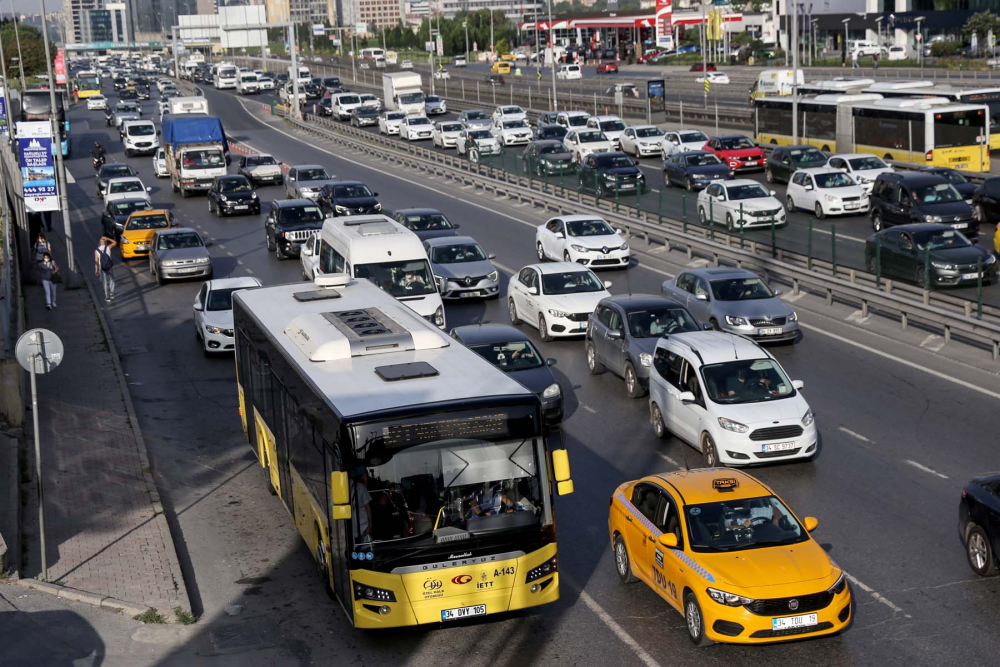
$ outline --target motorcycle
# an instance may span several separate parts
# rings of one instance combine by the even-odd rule
[[[105,163],[105,156],[99,157],[92,157],[93,167],[95,171],[96,171],[103,167]]]

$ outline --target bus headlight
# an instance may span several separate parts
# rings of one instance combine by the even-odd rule
[[[362,584],[354,582],[354,595],[355,599],[364,599],[385,602],[396,602],[395,594],[392,591]]]
[[[526,576],[525,583],[530,583],[548,575],[558,571],[557,560],[557,556],[553,556],[552,558],[537,567],[534,568],[529,571]]]

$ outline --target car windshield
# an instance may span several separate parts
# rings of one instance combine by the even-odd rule
[[[766,198],[772,196],[764,187],[759,184],[751,184],[731,186],[727,189],[730,200],[746,200],[751,199]]]
[[[679,134],[680,142],[683,143],[703,143],[708,140],[707,136],[701,132],[687,132]]]
[[[681,307],[655,307],[646,309],[629,312],[627,317],[630,335],[634,338],[655,338],[669,334],[699,331],[700,327],[687,310]]]
[[[502,115],[523,114],[524,112],[520,107],[516,106],[507,106],[500,109]]]
[[[940,229],[936,230],[916,232],[912,235],[919,248],[932,250],[939,249],[947,249],[968,247],[972,245],[971,241],[960,232],[950,229]]]
[[[152,123],[148,124],[142,123],[144,124],[129,125],[127,128],[127,133],[131,136],[152,136],[156,133],[155,127]]]
[[[432,249],[431,261],[436,264],[451,264],[484,261],[488,258],[478,244],[472,243],[464,243],[447,246],[436,247]]]
[[[727,138],[719,139],[720,147],[724,150],[730,150],[751,149],[755,147],[755,145],[748,137],[731,137]]]
[[[322,222],[323,218],[323,214],[321,210],[318,206],[310,205],[303,205],[301,206],[290,206],[281,208],[279,215],[279,223],[286,225],[295,225]]]
[[[959,171],[949,169],[933,172],[938,175],[942,176],[952,184],[963,184],[969,182]]]
[[[938,184],[914,188],[910,194],[915,204],[933,204],[963,201],[963,197],[958,192],[951,183],[942,183]]]
[[[600,219],[587,219],[583,220],[569,220],[566,224],[569,236],[576,237],[585,237],[611,235],[615,233],[608,223]]]
[[[468,137],[476,140],[487,139],[491,138],[489,131],[485,130],[478,130],[474,131],[468,131]]]
[[[128,201],[118,202],[113,204],[113,210],[115,215],[118,216],[128,215],[136,211],[145,210],[149,210],[151,207],[149,203],[144,200],[140,201]]]
[[[231,179],[220,180],[220,190],[225,193],[246,192],[252,192],[253,188],[249,181],[245,178],[231,178]]]
[[[441,101],[441,97],[439,96],[433,95],[429,95],[425,97],[425,102],[428,103],[437,103]]]
[[[694,167],[716,165],[721,164],[721,160],[717,157],[715,155],[706,153],[707,154],[694,155],[690,155],[685,158],[687,166]]]
[[[165,213],[158,213],[154,214],[135,215],[129,218],[126,224],[126,230],[143,230],[167,228],[170,226],[169,219]]]
[[[607,141],[605,135],[599,131],[584,131],[578,133],[579,143],[590,143],[603,142]]]
[[[636,137],[643,138],[658,137],[663,136],[663,132],[660,128],[656,127],[647,127],[643,128],[639,128],[635,130]]]
[[[606,132],[613,131],[624,131],[626,128],[625,124],[620,120],[613,120],[609,121],[605,121],[600,123],[601,130]]]
[[[453,225],[442,213],[436,212],[431,213],[411,214],[405,214],[402,223],[409,229],[415,231],[423,231],[452,229]]]
[[[634,162],[628,157],[624,155],[605,154],[596,156],[595,163],[598,168],[609,169],[626,168],[635,166]]]
[[[708,396],[713,402],[730,404],[741,403],[756,403],[787,398],[795,394],[795,390],[782,369],[774,359],[743,359],[704,366],[702,371]]]
[[[883,169],[887,168],[887,166],[880,158],[873,156],[867,156],[863,157],[853,158],[848,161],[853,170],[860,170]]]
[[[296,176],[299,181],[307,181],[330,180],[330,177],[324,168],[306,168],[297,170],[297,174]]]
[[[835,173],[826,173],[814,174],[815,181],[818,188],[824,189],[845,187],[855,185],[854,180],[847,174],[840,171]]]
[[[719,301],[738,301],[774,298],[775,294],[759,277],[753,276],[745,278],[734,278],[711,281],[711,286],[714,298]]]
[[[110,193],[116,193],[145,192],[145,189],[140,181],[134,180],[112,183],[110,187]]]
[[[369,188],[362,184],[352,184],[350,185],[339,185],[333,188],[333,193],[334,197],[339,199],[348,198],[370,197],[374,196]]]
[[[801,164],[816,162],[826,162],[827,158],[818,149],[812,148],[807,149],[794,149],[789,151],[792,163]]]
[[[135,174],[131,166],[118,164],[119,165],[107,165],[101,168],[100,175],[101,178],[109,178],[125,176],[130,176]]]
[[[478,110],[473,111],[469,111],[465,112],[465,120],[477,120],[486,119],[487,117],[484,111]]]
[[[276,165],[277,163],[275,159],[271,156],[258,156],[254,157],[248,157],[245,164],[249,167]]]
[[[115,109],[119,112],[138,112],[138,107],[135,103],[129,102],[120,102]]]
[[[183,152],[182,165],[185,168],[215,168],[225,166],[225,160],[223,152],[218,149],[208,149],[206,150],[199,150],[187,151]]]
[[[249,75],[245,75],[241,76],[241,81],[244,82],[253,82],[257,81],[257,76],[253,74],[247,74]]]
[[[775,495],[755,498],[726,500],[686,506],[685,510],[691,549],[696,552],[718,552],[743,550],[800,543],[808,540],[808,534],[784,504]]]
[[[567,122],[569,126],[574,127],[581,127],[586,126],[587,122],[589,118],[587,115],[571,115],[567,117]]]
[[[340,82],[339,78],[333,77],[327,77],[322,80],[322,83],[327,86],[339,86],[341,82]]]
[[[212,290],[209,294],[206,306],[206,311],[227,311],[232,310],[232,296],[235,291],[242,289],[246,289],[246,287],[235,287],[233,288],[221,288]]]
[[[436,293],[436,286],[426,259],[419,259],[405,261],[355,265],[355,277],[367,279],[391,295],[398,298]]]
[[[605,289],[603,283],[589,270],[583,271],[571,271],[542,274],[542,289],[544,294],[551,295],[559,295],[598,292]]]
[[[355,104],[360,104],[361,102],[360,98],[355,95],[341,95],[338,99],[338,104],[342,105]]]
[[[429,119],[422,117],[417,117],[409,118],[407,122],[410,126],[419,125],[429,125],[430,123]]]
[[[503,126],[505,129],[518,128],[524,128],[528,127],[527,123],[522,119],[516,119],[512,120],[508,120],[503,122]]]
[[[506,372],[524,370],[541,367],[544,363],[541,355],[531,342],[527,340],[469,346],[470,348],[495,366]]]
[[[549,144],[541,146],[538,150],[538,155],[562,154],[566,154],[567,152],[566,148],[561,144]]]
[[[440,132],[460,132],[464,127],[459,123],[448,123],[440,125]]]
[[[165,234],[160,236],[157,246],[157,250],[168,250],[194,248],[203,246],[203,242],[197,233],[180,233],[176,234]]]

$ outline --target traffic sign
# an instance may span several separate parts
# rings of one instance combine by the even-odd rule
[[[15,350],[15,356],[21,366],[27,371],[31,371],[33,365],[35,374],[43,374],[53,370],[63,361],[64,349],[62,341],[54,332],[46,329],[33,329],[26,332],[18,339]]]
[[[438,57],[443,57],[443,40],[442,35],[436,35],[436,53]]]
[[[710,92],[710,82],[708,78],[706,78],[704,82],[704,90],[706,93]]]

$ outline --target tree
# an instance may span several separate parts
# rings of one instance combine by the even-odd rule
[[[23,59],[24,76],[27,79],[35,75],[47,72],[44,48],[44,42],[40,31],[33,27],[20,23],[17,28],[21,47],[21,55]],[[17,70],[18,46],[15,36],[15,28],[12,21],[6,20],[0,23],[0,38],[3,42],[3,57],[6,64],[9,78],[11,82],[19,79]],[[56,54],[56,49],[52,45],[51,54],[54,60]]]
[[[964,35],[969,36],[973,33],[977,33],[981,40],[984,40],[989,31],[991,30],[1000,38],[1000,17],[990,11],[982,11],[974,14],[969,18],[963,27],[962,31]]]

